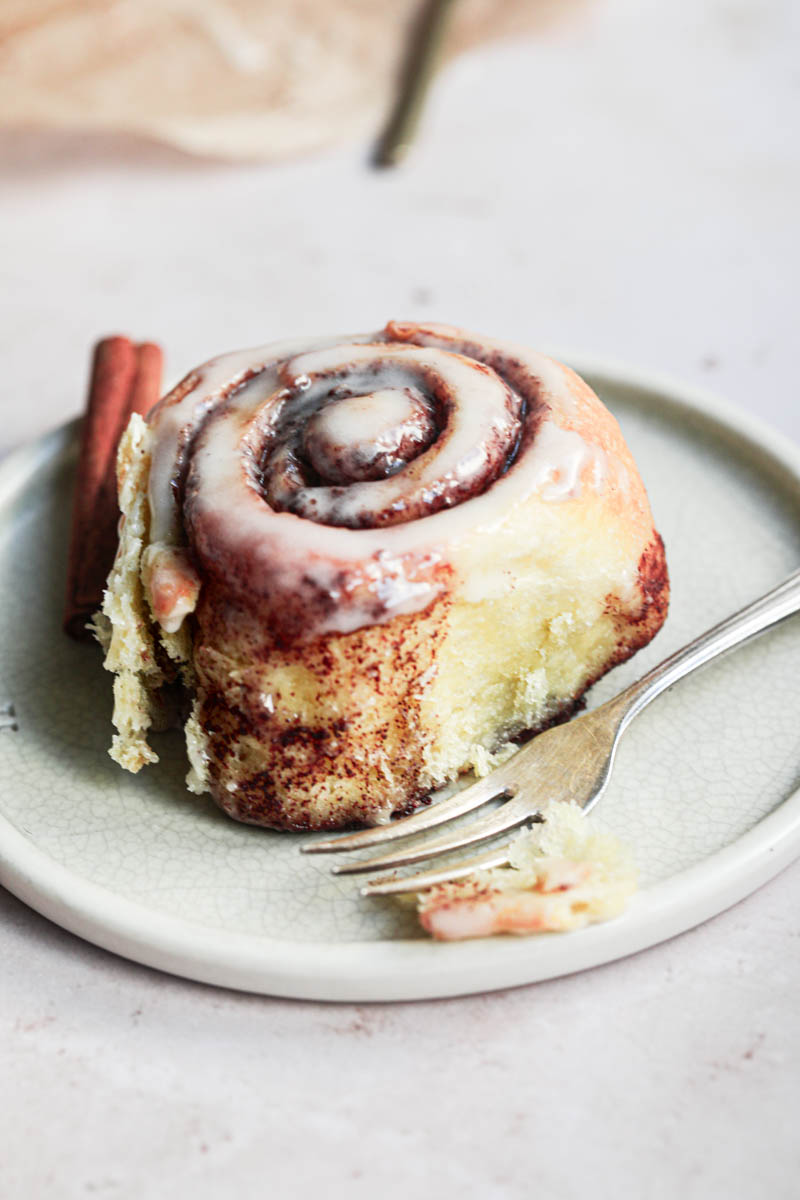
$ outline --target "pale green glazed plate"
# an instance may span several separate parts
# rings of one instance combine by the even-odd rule
[[[0,468],[0,705],[13,704],[15,718],[0,718],[0,880],[10,891],[61,926],[125,957],[189,978],[270,994],[331,1000],[392,1000],[454,995],[528,983],[611,961],[688,929],[745,896],[800,854],[800,618],[796,617],[679,685],[655,702],[625,734],[608,794],[589,819],[633,844],[642,874],[642,888],[627,912],[615,921],[570,934],[437,945],[420,935],[413,913],[392,902],[363,901],[353,880],[331,878],[325,859],[298,855],[301,837],[239,826],[182,787],[185,766],[180,735],[166,734],[157,739],[162,762],[133,778],[116,767],[105,753],[110,735],[111,679],[102,669],[99,650],[73,643],[61,633],[60,622],[72,478],[77,451],[74,423],[13,454]],[[800,564],[800,450],[710,395],[624,369],[566,357],[589,380],[619,418],[640,467],[668,553],[674,595],[669,620],[654,644],[595,687],[590,703],[601,702],[700,631],[776,584]]]

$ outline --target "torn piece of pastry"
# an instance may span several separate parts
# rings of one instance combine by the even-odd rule
[[[471,769],[485,774],[524,738],[571,714],[592,682],[651,640],[666,616],[668,586],[664,553],[636,467],[615,419],[588,386],[568,368],[531,350],[443,325],[392,322],[376,333],[275,345],[215,359],[189,374],[147,419],[133,420],[120,452],[124,528],[104,607],[110,641],[106,666],[117,672],[114,757],[130,770],[153,759],[146,726],[164,680],[180,679],[192,708],[186,727],[191,790],[209,791],[228,814],[245,822],[287,829],[331,829],[383,822],[418,805],[433,789]]]
[[[518,835],[512,845],[509,866],[482,871],[461,881],[436,886],[418,897],[419,923],[437,940],[458,940],[502,934],[528,934],[577,930],[591,923],[609,920],[622,912],[637,886],[637,874],[630,849],[611,835],[594,832],[578,805],[554,800],[543,809],[544,822]]]

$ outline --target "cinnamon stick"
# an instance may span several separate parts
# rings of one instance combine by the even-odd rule
[[[86,411],[82,427],[74,496],[63,626],[68,635],[80,640],[89,640],[91,636],[86,628],[87,620],[100,608],[106,579],[116,554],[118,514],[115,465],[118,442],[133,412],[144,414],[157,402],[161,391],[162,351],[153,343],[133,344],[127,337],[113,336],[102,340],[95,346]]]

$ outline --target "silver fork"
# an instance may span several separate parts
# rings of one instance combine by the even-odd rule
[[[482,842],[542,819],[538,809],[549,799],[571,800],[587,811],[600,799],[609,779],[620,735],[649,702],[686,675],[800,610],[800,569],[773,590],[693,640],[601,707],[541,733],[491,774],[433,806],[387,825],[302,846],[302,853],[315,854],[361,850],[394,842],[432,829],[497,799],[505,801],[488,815],[449,834],[413,844],[409,848],[334,867],[332,873],[346,875],[407,866]],[[363,895],[387,895],[422,890],[439,883],[454,880],[478,870],[508,863],[509,841],[454,864],[398,878],[393,875],[373,880],[360,889]]]

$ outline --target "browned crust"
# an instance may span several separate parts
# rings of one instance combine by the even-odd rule
[[[667,617],[670,595],[670,585],[664,545],[661,535],[654,531],[653,537],[640,556],[637,571],[637,588],[640,598],[638,607],[623,609],[617,597],[608,597],[605,610],[613,616],[618,626],[621,639],[617,652],[607,666],[587,684],[587,689],[609,670],[625,661],[650,642],[659,631]]]
[[[436,600],[424,613],[397,617],[383,625],[344,634],[331,634],[292,647],[271,639],[262,629],[258,646],[243,640],[223,595],[214,600],[207,593],[199,611],[195,656],[199,686],[199,719],[208,739],[212,796],[224,811],[239,821],[281,829],[334,829],[353,824],[372,824],[387,813],[387,793],[394,811],[411,811],[430,790],[421,781],[423,766],[420,711],[423,676],[432,666],[446,630],[446,616],[452,602],[448,594]],[[279,662],[290,670],[301,667],[313,693],[312,711],[324,714],[315,721],[302,718],[295,693],[271,692],[269,709],[265,708],[257,665]],[[219,646],[230,646],[241,663],[250,662],[240,683],[230,685],[230,660],[215,653]],[[381,776],[381,755],[385,750],[391,766],[391,783]],[[242,756],[242,746],[258,748],[251,756]],[[319,816],[319,805],[330,808],[330,816]]]

